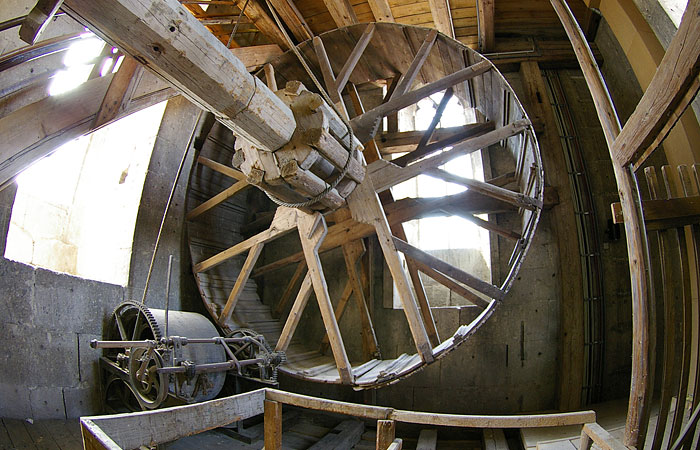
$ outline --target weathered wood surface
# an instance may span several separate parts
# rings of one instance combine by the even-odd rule
[[[20,27],[19,36],[23,41],[31,45],[34,44],[58,11],[62,4],[63,0],[39,0],[29,13],[24,19]]]
[[[495,5],[495,0],[477,0],[478,18],[478,35],[479,49],[480,53],[489,53],[493,51],[495,47],[495,23],[494,19]]]
[[[268,150],[275,150],[289,141],[296,126],[292,112],[274,93],[261,82],[249,74],[241,61],[175,0],[69,0],[64,2],[64,7],[77,19],[172,84],[194,102],[215,113],[221,122],[249,140]]]
[[[263,44],[261,45],[242,47],[230,49],[230,52],[237,58],[241,60],[249,72],[256,70],[261,66],[268,63],[282,54],[282,50],[278,44]],[[276,91],[272,87],[269,88],[274,91]]]
[[[142,412],[101,416],[88,417],[81,419],[84,434],[86,430],[85,424],[98,441],[106,436],[121,448],[129,449],[163,443],[252,417],[263,413],[263,401],[265,397],[265,390],[260,390],[195,404]],[[97,426],[104,434],[95,435],[95,430],[89,424]],[[178,423],[178,427],[173,427],[172,423]],[[108,445],[104,448],[112,449]]]
[[[434,24],[437,30],[451,38],[455,38],[455,32],[452,19],[449,0],[428,0]]]
[[[425,429],[420,431],[420,432],[416,446],[416,450],[436,450],[437,447],[438,433],[436,429]]]
[[[392,420],[377,420],[376,450],[387,450],[393,442],[395,438],[395,429],[396,423]]]
[[[264,399],[264,439],[265,449],[270,450],[281,450],[282,446],[282,404],[278,402]]]

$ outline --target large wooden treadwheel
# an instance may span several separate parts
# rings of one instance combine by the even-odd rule
[[[361,168],[322,201],[300,209],[279,206],[268,229],[246,239],[241,235],[246,209],[245,195],[239,194],[250,182],[288,201],[307,199],[336,177],[345,158],[328,159],[305,166],[295,161],[292,174],[286,178],[284,169],[272,183],[251,164],[250,151],[243,157],[239,138],[239,154],[234,157],[231,136],[220,127],[212,130],[192,173],[188,197],[189,241],[197,283],[206,307],[219,326],[229,332],[244,326],[264,334],[271,345],[287,352],[287,363],[279,369],[282,373],[312,381],[350,385],[360,389],[390,384],[424,367],[456,348],[485,322],[504,299],[519,270],[534,234],[543,202],[543,172],[533,128],[510,86],[492,64],[474,51],[432,30],[395,24],[360,24],[332,31],[297,46],[321,82],[341,115],[351,120],[355,136],[365,144],[364,157],[360,154],[352,164]],[[498,286],[456,267],[406,242],[403,222],[436,214],[459,215],[510,242],[511,252],[507,274]],[[364,250],[363,238],[376,235],[395,284],[417,352],[382,360],[367,302],[359,262]],[[462,325],[448,338],[439,338],[419,271],[472,302],[481,311],[471,323]],[[300,85],[313,92],[317,89],[292,52],[286,52],[259,75],[281,97],[300,96]],[[441,91],[442,97],[427,131],[377,134],[382,118]],[[466,187],[464,192],[443,197],[393,199],[389,188],[422,174]],[[492,176],[485,182],[440,169],[446,162],[484,149],[501,154],[509,163],[492,168]],[[349,361],[338,323],[353,296],[361,319],[364,360]],[[264,306],[257,295],[254,277],[296,263],[289,285],[277,304]],[[348,276],[345,291],[340,299],[331,299],[318,253],[341,247]],[[293,338],[312,292],[316,296],[326,334],[321,344]],[[262,266],[255,266],[265,244],[291,231],[299,233],[303,251]],[[476,109],[476,123],[449,130],[437,128],[449,97],[456,97],[463,107]],[[393,79],[381,105],[364,111],[355,87],[368,83],[383,84]],[[510,228],[475,215],[510,213],[518,225]],[[389,162],[386,156],[391,139],[407,153]],[[231,161],[245,169],[246,176],[231,167]],[[407,271],[403,269],[398,252],[405,256]]]

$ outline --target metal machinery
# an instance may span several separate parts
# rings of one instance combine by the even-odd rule
[[[249,330],[239,329],[224,337],[220,336],[213,324],[203,316],[197,313],[148,308],[136,302],[127,301],[116,307],[105,341],[93,340],[90,347],[105,349],[100,363],[108,374],[105,386],[105,392],[108,403],[116,399],[131,409],[154,409],[160,407],[169,397],[188,403],[210,400],[221,392],[228,373],[253,379],[263,383],[276,384],[277,366],[285,361],[284,353],[271,351],[263,336]]]

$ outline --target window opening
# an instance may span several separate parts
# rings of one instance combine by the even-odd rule
[[[18,187],[7,238],[5,257],[12,260],[85,278],[122,285],[127,285],[134,229],[146,173],[166,101],[126,117],[91,134],[77,139],[64,145],[51,155],[39,161],[17,176]]]
[[[491,282],[491,263],[490,244],[488,231],[457,215],[430,217],[404,222],[404,228],[409,243],[487,282]],[[424,175],[419,176],[390,188],[395,199],[439,197],[456,194],[465,191],[465,187]],[[398,117],[399,131],[425,130],[429,127],[443,94],[438,93],[400,111]],[[464,177],[485,181],[481,151],[456,158],[440,168]],[[421,273],[421,278],[432,307],[471,305],[469,301],[452,292],[447,288]],[[437,128],[455,127],[477,122],[474,108],[464,107],[456,97],[452,97],[448,103]],[[393,308],[402,308],[396,289],[394,287]],[[478,215],[481,219],[488,220],[487,215]],[[404,154],[394,154],[395,159]],[[451,146],[442,151],[451,150]]]

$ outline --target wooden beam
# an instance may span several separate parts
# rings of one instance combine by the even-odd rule
[[[289,141],[296,127],[295,119],[290,109],[259,80],[248,74],[243,64],[192,15],[177,2],[156,0],[67,0],[63,7],[75,18],[140,62],[169,82],[195,103],[217,115],[219,121],[249,141],[265,149],[275,150]],[[251,12],[250,4],[246,11]]]
[[[658,230],[672,228],[696,223],[700,223],[700,197],[683,197],[681,198],[642,200],[642,209],[644,212],[644,219],[647,230]],[[613,223],[620,224],[624,223],[624,217],[621,203],[617,202],[611,205],[612,213]]]
[[[431,347],[422,318],[419,312],[416,300],[410,287],[408,278],[402,267],[384,211],[378,198],[370,178],[366,177],[364,181],[358,184],[348,198],[348,204],[354,220],[374,226],[376,233],[386,261],[400,297],[413,339],[419,355],[424,362],[432,362],[434,358]]]
[[[286,351],[292,339],[293,335],[297,328],[313,288],[311,276],[307,273],[304,277],[299,291],[288,316],[275,348],[276,351]]]
[[[263,44],[260,45],[232,48],[229,51],[245,65],[247,71],[250,72],[256,70],[261,66],[270,62],[282,54],[283,52],[279,45],[275,44]],[[274,91],[271,87],[270,89]]]
[[[475,214],[489,214],[506,212],[515,210],[511,206],[471,191],[461,193],[442,198],[426,199],[402,199],[385,206],[388,221],[390,225],[428,216],[437,210],[459,204],[468,205],[467,207],[462,207],[462,211],[469,211]],[[351,219],[347,219],[330,227],[328,235],[319,251],[324,252],[340,246],[349,240],[363,238],[374,234],[374,228],[367,224],[357,222]],[[300,252],[261,267],[253,273],[253,277],[258,277],[272,271],[304,259],[303,253]]]
[[[274,218],[270,228],[223,251],[201,262],[194,265],[194,272],[199,273],[210,269],[242,253],[258,244],[263,244],[268,242],[287,233],[296,228],[296,210],[284,207],[278,207]]]
[[[342,249],[348,275],[355,297],[362,328],[363,348],[364,355],[367,359],[380,358],[379,349],[375,333],[363,290],[361,280],[356,268],[357,263],[365,251],[364,243],[360,240],[355,240],[343,245]]]
[[[313,38],[313,32],[296,6],[293,0],[270,0],[270,2],[278,13],[281,19],[289,28],[296,39],[300,42]]]
[[[308,276],[310,276],[325,328],[329,336],[329,341],[342,384],[349,384],[353,383],[353,376],[343,341],[334,313],[318,252],[322,242],[327,234],[327,226],[324,217],[319,213],[313,215],[299,212],[297,217],[299,234],[308,269]]]
[[[388,0],[368,0],[369,5],[372,12],[374,16],[376,22],[395,22]]]
[[[267,450],[282,450],[282,404],[278,402],[265,399],[264,402],[264,448]]]
[[[494,51],[495,47],[495,29],[494,12],[495,0],[477,0],[478,37],[478,48],[480,53],[488,53]]]
[[[345,285],[344,289],[337,304],[335,308],[335,313],[336,321],[340,323],[348,302],[353,293],[353,286],[352,281],[348,280]],[[323,355],[327,352],[329,344],[329,338],[326,332],[321,342],[320,351]]]
[[[653,312],[651,308],[650,281],[648,277],[647,263],[649,259],[645,228],[641,213],[635,203],[639,196],[634,187],[633,175],[619,163],[622,159],[618,152],[613,151],[620,129],[619,121],[602,76],[584,36],[568,6],[563,0],[550,0],[566,31],[578,60],[592,96],[608,147],[610,153],[625,220],[625,233],[627,244],[631,283],[633,340],[632,370],[628,412],[626,424],[624,444],[630,447],[643,447],[653,388],[654,346],[653,337],[650,333],[650,323],[654,323]],[[697,1],[693,3],[697,7]]]
[[[523,119],[479,136],[473,137],[453,146],[451,150],[440,153],[403,168],[384,160],[375,161],[368,166],[368,175],[372,180],[376,190],[380,192],[423,173],[428,170],[442,165],[457,157],[483,149],[522,132],[530,126],[529,121]]]
[[[240,181],[245,181],[246,177],[243,173],[233,168],[217,162],[210,159],[199,155],[196,162],[231,178]]]
[[[416,450],[437,450],[437,429],[424,429],[420,431],[417,444],[416,445]]]
[[[306,265],[305,261],[299,262],[295,271],[280,299],[275,307],[273,311],[273,316],[280,316],[284,310],[294,290],[300,279],[305,275],[306,271]]]
[[[342,92],[349,79],[349,78],[371,40],[374,34],[375,28],[375,24],[371,23],[365,27],[362,35],[355,45],[351,53],[346,59],[346,61],[335,80],[335,88],[338,93]]]
[[[623,167],[634,162],[638,167],[642,161],[635,161],[655,140],[663,128],[667,134],[670,130],[669,126],[664,128],[670,117],[675,121],[680,118],[680,114],[674,114],[680,104],[685,109],[697,92],[699,85],[695,80],[700,74],[700,2],[691,0],[686,7],[681,23],[668,48],[653,78],[637,106],[613,144],[612,151],[613,156]]]
[[[475,179],[471,179],[456,175],[439,168],[426,170],[425,174],[440,179],[444,181],[461,185],[480,193],[499,200],[513,205],[519,208],[524,208],[530,210],[535,210],[543,206],[542,201],[532,197],[484,182]]]
[[[249,253],[242,267],[219,318],[219,324],[226,324],[232,313],[256,263],[264,246],[264,243],[257,243],[250,248]]]
[[[453,90],[451,86],[450,88],[446,89],[442,97],[434,115],[428,127],[423,136],[422,136],[416,149],[417,152],[423,149],[433,137],[433,134],[441,119],[445,109],[453,95]]]
[[[428,0],[435,27],[437,30],[451,38],[455,39],[455,34],[452,19],[449,0]]]
[[[450,290],[461,296],[476,306],[483,308],[486,308],[490,303],[478,296],[450,278],[424,263],[418,260],[413,260],[419,270],[437,282],[448,288]]]
[[[457,143],[461,142],[468,138],[479,136],[487,132],[494,130],[494,122],[488,122],[473,124],[464,127],[458,132],[447,136],[442,139],[419,148],[412,149],[409,153],[393,160],[391,162],[402,167],[432,153],[443,150],[445,147],[452,146]],[[438,128],[435,134],[440,135]]]
[[[39,0],[22,22],[19,32],[20,39],[29,45],[33,45],[37,40],[50,22],[61,6],[63,0]]]
[[[336,87],[336,79],[322,40],[318,35],[313,38],[313,45],[322,74],[328,95],[336,107],[346,119],[349,117],[343,100],[339,90]]]
[[[505,294],[501,289],[476,277],[433,256],[411,245],[404,241],[394,237],[393,240],[397,250],[402,252],[408,257],[422,262],[426,265],[488,296],[497,300],[501,300]],[[489,301],[487,304],[481,306],[488,306]]]
[[[48,96],[36,102],[23,107],[0,119],[0,134],[3,138],[0,142],[0,188],[4,188],[22,171],[38,160],[50,154],[62,145],[95,130],[93,124],[114,76],[110,74],[103,77],[87,81],[71,91],[58,96]],[[115,120],[177,95],[174,90],[160,86],[151,74],[143,78],[140,84],[148,90],[137,99],[132,99]]]
[[[401,75],[396,86],[388,96],[388,100],[399,97],[407,93],[411,88],[416,77],[423,66],[437,38],[437,31],[434,30],[429,31],[422,44],[405,73]]]
[[[126,107],[134,90],[138,84],[142,68],[138,62],[129,56],[125,56],[118,71],[114,75],[97,114],[95,120],[93,127],[97,129],[114,120]]]
[[[405,94],[391,99],[379,106],[363,114],[352,119],[351,123],[355,132],[357,137],[363,142],[367,141],[376,134],[382,118],[392,113],[418,102],[422,99],[456,84],[462,82],[469,80],[489,71],[493,66],[489,61],[485,60],[460,70],[441,79],[409,92]]]
[[[561,346],[559,350],[560,373],[558,391],[559,409],[570,410],[580,407],[584,373],[584,363],[582,351],[584,347],[584,298],[578,230],[575,213],[576,206],[572,197],[567,167],[556,121],[540,68],[536,62],[525,62],[520,65],[520,73],[526,97],[521,99],[529,115],[542,123],[544,135],[540,134],[539,138],[542,146],[552,151],[542,152],[543,167],[547,174],[548,184],[555,187],[559,194],[559,204],[552,209],[553,225],[559,256],[558,264],[561,269],[560,295],[564,306],[560,312],[562,325],[560,333]]]
[[[266,84],[272,91],[278,91],[274,68],[270,63],[266,63],[264,67],[264,71],[265,79]]]
[[[387,450],[393,442],[395,438],[395,421],[391,420],[378,420],[377,423],[376,446],[376,450]]]
[[[385,132],[378,134],[375,138],[379,150],[383,155],[395,153],[404,153],[413,151],[420,141],[423,135],[423,131],[406,131],[402,132]],[[463,139],[471,136],[477,133],[470,131],[483,128],[485,124],[490,124],[490,128],[484,131],[489,131],[493,130],[493,122],[486,122],[453,127],[437,128],[433,134],[433,138],[437,141],[439,141],[459,135],[464,135]]]
[[[206,201],[196,207],[186,214],[186,220],[193,220],[197,217],[229,199],[234,195],[250,185],[245,181],[238,181],[238,182]]]
[[[338,28],[351,25],[358,23],[357,17],[349,0],[323,0],[323,2],[326,6],[333,20]]]
[[[279,45],[282,49],[287,50],[289,49],[289,45],[284,35],[272,18],[268,14],[264,4],[259,0],[249,0],[248,4],[245,8],[244,13],[258,29],[263,34],[267,37],[275,44]],[[243,9],[246,0],[236,0],[236,5],[239,9]]]

